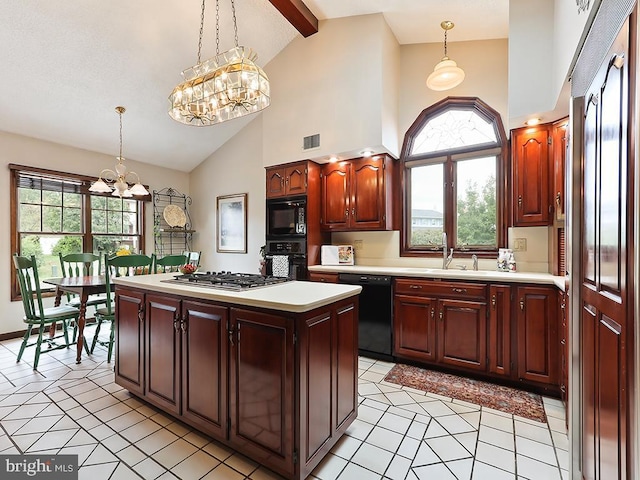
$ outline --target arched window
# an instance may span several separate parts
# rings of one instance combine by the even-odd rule
[[[507,141],[499,113],[477,98],[449,97],[422,111],[406,133],[401,153],[403,198],[402,255],[422,255],[436,251],[441,252],[443,246],[484,256],[493,256],[506,242],[506,175]]]

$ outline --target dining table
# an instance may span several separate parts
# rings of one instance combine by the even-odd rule
[[[81,363],[81,353],[84,346],[84,330],[86,318],[86,314],[87,302],[90,295],[93,295],[106,293],[107,284],[105,275],[99,275],[95,276],[60,277],[41,280],[45,283],[55,285],[56,291],[54,306],[60,306],[62,295],[64,293],[72,293],[78,295],[80,300],[79,309],[80,312],[78,320],[77,354],[76,361],[77,364]],[[55,323],[51,325],[50,335],[54,335],[56,326]],[[112,283],[111,290],[115,287]]]

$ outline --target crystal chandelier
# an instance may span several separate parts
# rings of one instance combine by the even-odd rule
[[[127,171],[127,167],[122,163],[125,159],[122,155],[122,114],[126,111],[124,107],[118,105],[115,109],[119,116],[120,134],[119,138],[120,144],[119,156],[117,158],[118,162],[115,166],[115,171],[108,169],[102,170],[98,179],[88,190],[92,192],[103,193],[112,193],[113,196],[121,197],[132,197],[133,195],[140,196],[149,195],[148,191],[140,182],[137,173],[131,171]],[[125,179],[129,176],[135,176],[135,183],[131,188]],[[107,184],[107,182],[113,183],[113,188]]]
[[[258,56],[251,50],[238,45],[238,39],[234,0],[231,0],[231,5],[235,38],[235,47],[223,53],[219,52],[219,0],[216,0],[216,56],[201,63],[201,54],[205,7],[205,0],[203,0],[199,38],[197,64],[183,71],[184,82],[175,87],[169,97],[169,114],[174,120],[188,125],[203,126],[212,125],[260,111],[270,105],[270,92],[269,81],[264,71],[254,63]]]
[[[450,21],[442,21],[441,26],[444,30],[444,56],[440,62],[434,66],[434,71],[427,77],[426,84],[431,90],[440,91],[448,90],[457,86],[465,79],[465,72],[457,66],[456,62],[450,59],[447,55],[447,32],[454,27],[454,23]]]

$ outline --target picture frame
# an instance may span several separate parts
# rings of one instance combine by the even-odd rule
[[[216,251],[222,253],[247,253],[247,193],[243,193],[216,197],[217,223],[217,240]]]

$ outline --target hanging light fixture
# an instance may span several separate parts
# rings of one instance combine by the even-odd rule
[[[454,27],[454,23],[450,21],[444,21],[440,24],[444,32],[444,56],[440,62],[434,66],[434,70],[428,77],[425,84],[431,89],[437,91],[444,91],[458,86],[465,79],[465,74],[463,70],[457,66],[456,62],[450,59],[447,55],[447,32]]]
[[[174,88],[169,97],[169,114],[174,120],[189,125],[201,126],[212,125],[260,111],[270,105],[270,94],[269,81],[264,71],[254,63],[258,56],[251,50],[238,45],[238,39],[234,0],[231,0],[231,5],[235,38],[235,47],[223,53],[219,52],[219,0],[216,0],[216,56],[201,63],[202,40],[205,12],[205,0],[202,0],[202,7],[197,64],[181,73],[185,81]]]
[[[115,166],[115,171],[108,169],[102,170],[98,179],[89,189],[89,191],[100,193],[112,193],[113,196],[121,197],[132,197],[133,195],[140,196],[149,195],[147,189],[141,184],[137,173],[131,171],[127,171],[127,167],[122,163],[125,159],[122,155],[122,116],[126,111],[125,107],[119,106],[114,109],[119,115],[119,139],[120,143],[119,156],[117,158],[118,162]],[[125,179],[129,176],[135,176],[135,183],[131,188]],[[113,188],[107,184],[107,182],[113,183]]]

